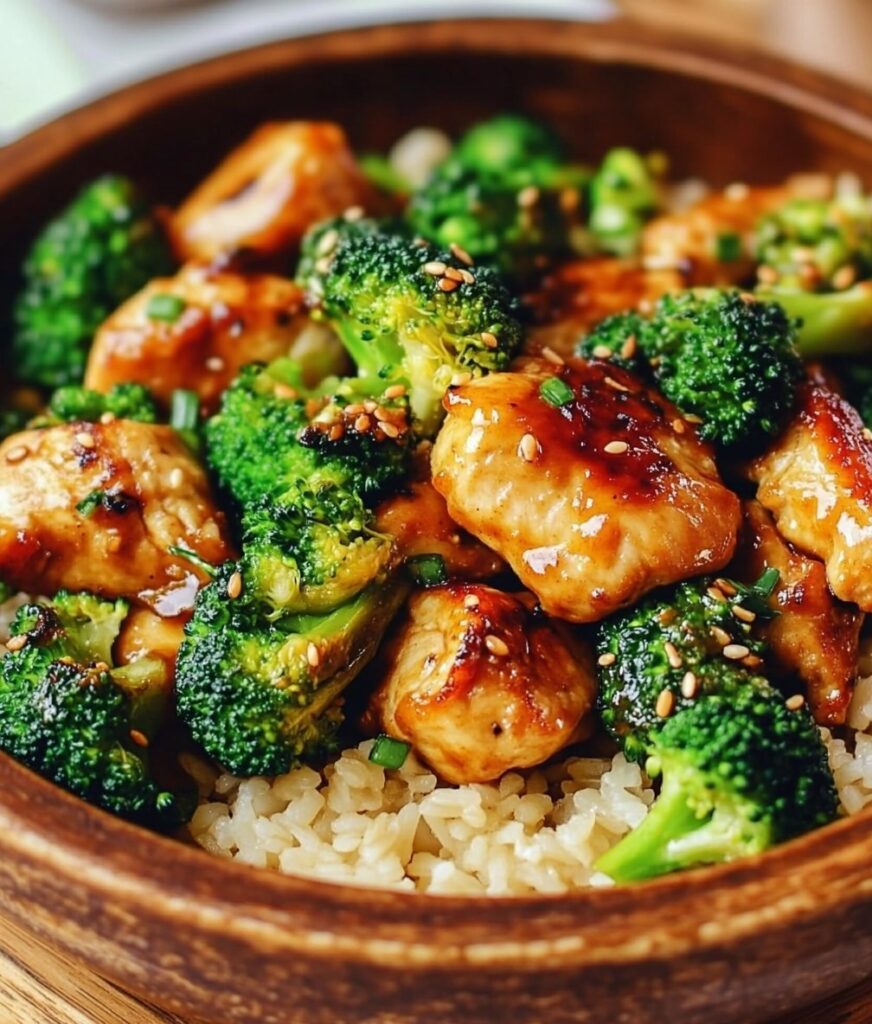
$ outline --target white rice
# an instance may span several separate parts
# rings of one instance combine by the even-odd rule
[[[367,761],[372,740],[343,752],[322,774],[305,766],[273,780],[258,778],[241,781],[227,774],[205,780],[209,796],[196,812],[189,828],[194,839],[211,853],[260,867],[347,883],[449,894],[516,895],[534,893],[560,893],[579,888],[611,885],[609,878],[593,870],[595,860],[642,820],[655,795],[639,767],[618,754],[612,760],[572,757],[559,764],[527,773],[509,773],[496,784],[444,785],[411,754],[400,771],[387,771]],[[834,738],[827,729],[821,729],[845,814],[854,814],[872,801],[872,673],[860,678],[850,710],[848,739]],[[861,671],[868,672],[872,645],[861,662]]]

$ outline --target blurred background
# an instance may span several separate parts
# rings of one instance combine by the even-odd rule
[[[872,65],[867,56],[872,37],[872,0],[439,0],[438,4],[421,0],[119,0],[0,0],[4,31],[0,37],[0,144],[13,138],[56,113],[132,80],[187,62],[262,41],[346,25],[458,15],[534,14],[545,17],[599,20],[623,13],[660,27],[702,34],[783,54],[872,89]]]

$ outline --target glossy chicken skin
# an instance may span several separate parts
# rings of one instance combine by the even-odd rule
[[[821,562],[801,553],[779,535],[770,516],[757,501],[744,503],[744,528],[736,565],[737,577],[752,583],[768,568],[778,569],[779,581],[769,603],[777,615],[761,627],[769,645],[769,650],[776,667],[784,674],[798,676],[803,683],[810,708],[818,724],[831,726],[844,723],[856,676],[860,631],[864,616],[857,609],[834,598],[827,584],[825,568]]]
[[[497,574],[507,567],[497,554],[459,527],[449,515],[445,500],[434,487],[430,479],[414,481],[402,492],[384,501],[376,510],[376,531],[395,537],[399,555],[404,558],[433,554],[442,556],[448,575],[469,579],[486,579]]]
[[[798,176],[777,187],[750,187],[743,185],[732,185],[722,191],[711,193],[683,211],[663,215],[652,220],[644,228],[641,241],[642,262],[649,268],[679,268],[686,274],[691,285],[724,285],[741,283],[753,275],[755,264],[753,257],[753,232],[760,217],[782,205],[791,198],[818,194],[829,189],[829,178]],[[740,251],[735,259],[718,259],[719,240],[724,236],[738,236]]]
[[[664,294],[681,290],[687,286],[685,275],[677,269],[647,270],[636,260],[609,258],[596,258],[569,262],[557,268],[544,279],[538,291],[524,298],[531,310],[536,324],[527,333],[526,351],[534,355],[547,346],[563,357],[572,355],[581,339],[600,321],[611,315],[632,310],[646,311]]]
[[[442,778],[453,783],[483,782],[498,778],[508,770],[538,765],[590,731],[590,717],[595,701],[596,686],[592,655],[539,613],[532,612],[522,599],[479,584],[449,584],[416,593],[410,601],[407,619],[385,649],[386,673],[372,698],[368,714],[369,725],[410,742],[415,749]]]
[[[830,588],[837,597],[856,604],[865,611],[872,611],[872,438],[856,411],[838,395],[814,383],[801,387],[795,417],[766,453],[750,464],[749,475],[758,485],[757,498],[772,514],[780,534],[803,551],[824,561]]]
[[[174,544],[193,551],[215,565],[232,555],[222,514],[213,502],[205,474],[175,430],[169,427],[117,420],[107,423],[75,423],[13,435],[0,446],[0,578],[17,589],[44,594],[63,588],[139,600],[164,617],[175,616],[189,610],[206,573],[168,550]],[[91,496],[98,499],[90,508],[80,504]]]
[[[368,183],[358,167],[342,129],[330,122],[265,123],[225,158],[176,211],[169,226],[180,260],[210,260],[222,253],[249,248],[263,254],[277,254],[294,249],[310,225],[355,206],[367,204],[371,197]]]
[[[291,281],[272,275],[244,275],[193,264],[184,267],[174,278],[154,280],[112,314],[96,334],[86,370],[85,386],[105,392],[117,383],[132,381],[146,385],[158,400],[167,405],[175,388],[196,390],[207,412],[216,409],[221,394],[245,364],[257,361],[268,362],[286,354],[308,323],[301,290]],[[185,303],[175,319],[156,319],[149,315],[152,303],[170,295]]]
[[[523,360],[516,372],[491,375],[451,389],[444,400],[448,414],[433,450],[434,485],[446,498],[452,518],[500,554],[551,615],[577,622],[595,621],[633,602],[652,588],[723,567],[733,554],[740,520],[739,500],[720,482],[711,452],[672,405],[630,374],[606,362],[573,360],[560,367],[543,360]],[[572,399],[558,408],[540,395],[542,381],[556,376],[571,389]]]

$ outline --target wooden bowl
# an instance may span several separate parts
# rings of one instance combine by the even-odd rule
[[[866,977],[872,963],[872,814],[861,814],[752,860],[633,887],[561,897],[481,900],[377,892],[287,877],[228,863],[128,825],[77,801],[5,758],[0,758],[0,914],[150,1001],[209,1022],[423,1024],[616,1022],[753,1023],[821,998]],[[585,156],[625,141],[670,152],[677,173],[697,173],[714,180],[771,180],[801,168],[852,169],[872,180],[872,103],[867,96],[804,70],[749,54],[710,52],[625,25],[591,26],[534,21],[442,23],[350,31],[272,45],[211,61],[125,90],[62,119],[0,152],[0,214],[5,231],[2,281],[9,292],[22,247],[38,225],[86,178],[106,169],[130,172],[166,201],[176,199],[255,123],[271,117],[329,117],[349,126],[357,145],[381,148],[410,126],[430,122],[454,130],[477,117],[512,107],[546,115]]]

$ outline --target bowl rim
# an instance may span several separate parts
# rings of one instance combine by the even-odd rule
[[[0,753],[0,846],[78,877],[106,895],[126,902],[147,901],[181,926],[193,911],[241,936],[254,935],[275,950],[304,948],[313,955],[332,953],[375,963],[399,951],[417,967],[446,968],[460,962],[538,970],[543,954],[555,965],[586,960],[611,963],[670,956],[751,936],[778,911],[780,921],[797,921],[863,900],[872,905],[872,874],[856,853],[872,836],[872,807],[753,858],[629,886],[546,895],[467,897],[380,889],[290,875],[229,861],[128,823],[87,804]],[[818,117],[872,144],[872,95],[819,72],[744,47],[711,45],[618,20],[596,24],[533,18],[487,18],[422,22],[340,29],[258,45],[172,70],[126,87],[65,114],[0,150],[0,203],[51,164],[164,103],[287,63],[312,64],[357,55],[363,42],[369,59],[411,51],[440,52],[450,45],[469,52],[551,54],[604,63],[630,64],[730,85],[769,97]],[[649,942],[635,934],[631,923],[656,907],[669,905],[672,924]],[[524,917],[530,938],[506,943],[500,923]],[[518,28],[517,47],[488,31],[495,20]],[[687,914],[709,925],[688,933],[680,920]],[[487,905],[488,923],[478,925],[469,909]],[[787,893],[766,884],[774,874],[788,881]],[[814,892],[807,879],[827,875],[828,885]],[[717,907],[731,896],[730,917],[718,919]],[[361,926],[350,911],[367,909],[369,926]],[[741,913],[736,913],[736,892],[742,893]],[[414,939],[408,937],[408,921],[415,921]],[[609,937],[591,946],[590,936]],[[422,924],[431,930],[426,940],[421,937]]]

